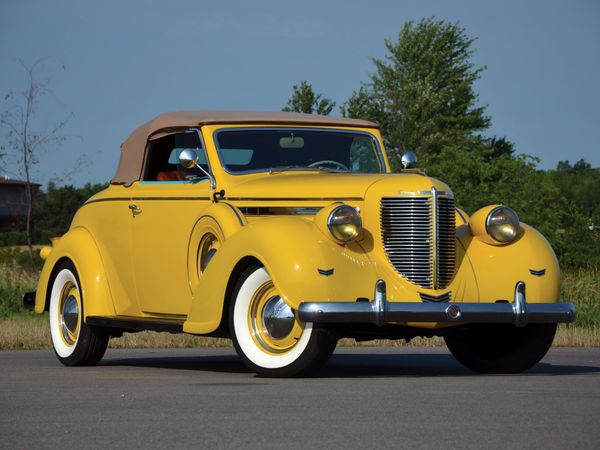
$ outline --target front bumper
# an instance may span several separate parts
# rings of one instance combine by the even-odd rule
[[[525,293],[525,282],[516,283],[513,303],[504,302],[490,303],[436,303],[390,302],[386,301],[386,286],[384,280],[377,280],[375,287],[375,297],[373,301],[355,302],[302,302],[298,310],[298,318],[304,322],[327,323],[373,323],[382,327],[385,323],[424,322],[479,323],[511,323],[517,326],[523,326],[529,323],[572,323],[575,319],[575,306],[569,303],[527,303]]]

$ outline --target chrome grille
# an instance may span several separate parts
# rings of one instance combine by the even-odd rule
[[[430,196],[398,197],[382,197],[381,202],[380,215],[383,247],[390,262],[399,274],[408,280],[424,288],[441,289],[448,286],[453,277],[455,265],[455,245],[454,230],[455,226],[454,201],[451,197],[436,195]]]
[[[454,274],[456,261],[455,236],[455,207],[453,198],[441,196],[437,198],[438,217],[437,228],[437,255],[439,263],[437,269],[435,287],[443,289],[449,285],[452,280]]]

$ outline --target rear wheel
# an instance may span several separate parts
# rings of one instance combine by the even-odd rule
[[[539,362],[545,355],[551,346],[556,332],[556,324],[530,324],[520,328],[509,324],[474,324],[444,336],[445,341],[450,351],[459,362],[473,371],[483,373],[517,373],[527,370]]]
[[[57,357],[65,366],[94,365],[101,360],[107,347],[109,336],[105,330],[100,329],[86,325],[83,320],[83,301],[79,278],[76,269],[70,261],[65,261],[59,266],[51,287],[49,315],[51,336],[54,350]]]
[[[270,276],[264,267],[253,265],[243,272],[234,290],[229,312],[229,323],[232,340],[237,351],[245,365],[258,374],[275,377],[286,377],[306,375],[324,364],[335,348],[337,339],[331,331],[316,324],[301,322],[297,317],[297,312],[291,309],[281,298]]]

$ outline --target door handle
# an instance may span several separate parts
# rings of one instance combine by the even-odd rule
[[[138,208],[137,205],[133,204],[131,204],[127,207],[131,210],[132,214],[133,218],[134,217],[142,212],[141,209]]]

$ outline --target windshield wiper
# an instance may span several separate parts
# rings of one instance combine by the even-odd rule
[[[278,166],[270,170],[270,174],[275,174],[284,172],[289,171],[314,171],[328,173],[335,172],[339,172],[339,170],[322,166],[312,166],[292,165],[287,166]]]

